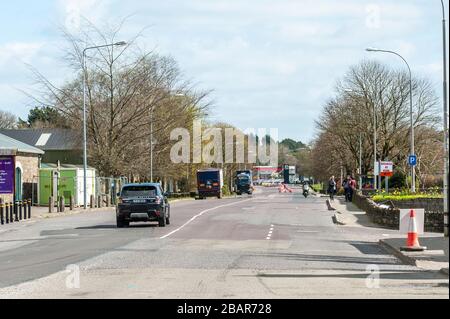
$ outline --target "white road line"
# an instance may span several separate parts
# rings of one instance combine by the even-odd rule
[[[273,225],[272,224],[268,234],[266,238],[266,240],[271,240],[272,234],[273,236],[274,228],[275,226]]]
[[[250,199],[248,199],[236,202],[229,204],[219,206],[208,209],[201,212],[190,219],[190,220],[180,227],[169,233],[161,237],[160,238],[160,239],[164,239],[167,238],[172,235],[181,230],[188,225],[198,218],[207,213],[224,207],[227,207],[242,203],[253,200],[251,197]]]

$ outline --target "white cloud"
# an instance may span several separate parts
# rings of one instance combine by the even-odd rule
[[[83,21],[81,20],[86,19],[95,24],[97,24],[101,21],[105,19],[109,10],[110,0],[59,0],[59,5],[64,22],[64,26],[71,32],[76,32],[80,27]]]
[[[37,54],[43,45],[43,43],[33,42],[14,42],[12,43],[8,43],[0,46],[0,66],[7,66],[12,63],[16,64],[17,63],[30,63]]]
[[[172,55],[185,72],[187,78],[199,83],[202,88],[215,90],[216,118],[242,127],[253,126],[271,127],[273,122],[280,127],[280,136],[290,134],[307,139],[312,137],[314,117],[318,115],[322,104],[332,95],[333,83],[346,72],[347,68],[365,58],[379,59],[394,67],[403,67],[402,61],[392,56],[367,54],[363,49],[370,46],[395,50],[405,56],[415,73],[436,78],[434,82],[439,83],[442,70],[439,63],[440,54],[439,3],[435,8],[423,0],[375,0],[371,1],[351,0],[173,0],[162,1],[156,0],[58,0],[59,18],[68,23],[74,23],[78,14],[101,26],[113,21],[118,21],[127,16],[134,15],[125,25],[121,36],[126,40],[146,26],[151,26],[140,44],[149,49],[157,48],[158,53]],[[27,60],[54,79],[66,77],[67,73],[51,66],[51,62],[58,61],[58,53],[51,52],[42,57],[42,49],[34,48],[40,54],[28,55],[20,52],[34,52],[25,48],[0,52],[0,73],[17,73],[16,65],[6,61]],[[298,122],[302,120],[302,131],[298,132]],[[20,70],[24,78],[29,74]],[[6,80],[0,78],[0,84]]]

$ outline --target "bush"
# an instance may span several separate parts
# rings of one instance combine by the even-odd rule
[[[402,173],[398,171],[397,170],[391,178],[389,178],[389,187],[392,188],[401,189],[405,187],[406,187],[406,176]]]

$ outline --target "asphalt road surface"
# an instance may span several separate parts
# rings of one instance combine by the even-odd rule
[[[298,190],[292,194],[280,194],[274,188],[260,188],[254,196],[219,200],[183,201],[172,204],[172,224],[164,229],[152,224],[137,224],[125,229],[115,228],[115,212],[90,213],[2,226],[0,230],[0,298],[265,298],[449,298],[448,278],[437,272],[426,271],[404,264],[384,251],[377,243],[379,239],[395,234],[391,231],[369,227],[348,227],[335,225],[332,220],[332,213],[326,209],[325,199],[314,196],[305,199]]]

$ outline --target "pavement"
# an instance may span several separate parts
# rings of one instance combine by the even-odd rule
[[[448,276],[436,271],[431,271],[403,262],[384,249],[378,242],[385,235],[394,237],[396,232],[374,227],[340,226],[333,223],[334,211],[327,210],[325,197],[313,196],[305,199],[298,188],[291,194],[279,194],[276,188],[259,188],[254,196],[200,201],[183,201],[172,204],[172,225],[161,229],[155,224],[133,224],[130,228],[120,229],[115,228],[114,209],[47,219],[39,219],[15,225],[8,231],[0,233],[0,298],[86,299],[91,298],[169,298],[182,299],[227,298],[272,299],[350,298],[363,299],[434,298],[449,299]]]
[[[427,249],[422,252],[411,252],[401,251],[400,248],[406,246],[406,238],[393,238],[380,240],[380,244],[387,249],[404,262],[424,269],[441,271],[448,276],[449,260],[449,239],[442,236],[435,236],[431,237],[429,235],[426,237],[421,237],[419,241],[421,246],[425,246]]]
[[[420,245],[427,247],[426,251],[420,252],[404,252],[400,248],[406,246],[406,235],[397,234],[396,236],[382,235],[385,237],[394,237],[392,238],[380,238],[380,245],[385,249],[401,260],[405,263],[416,266],[423,269],[433,271],[440,271],[448,276],[449,260],[449,239],[440,234],[432,233],[426,233],[420,237]],[[346,202],[343,198],[339,198],[330,204],[336,209],[336,213],[334,217],[335,223],[342,226],[355,227],[380,227],[370,221],[364,211],[361,211],[354,203]]]
[[[380,226],[372,223],[368,217],[365,212],[360,209],[354,204],[350,202],[345,202],[345,198],[340,196],[335,198],[335,200],[330,202],[331,206],[335,211],[334,218],[337,224],[345,226],[354,227],[363,227],[380,228]]]

